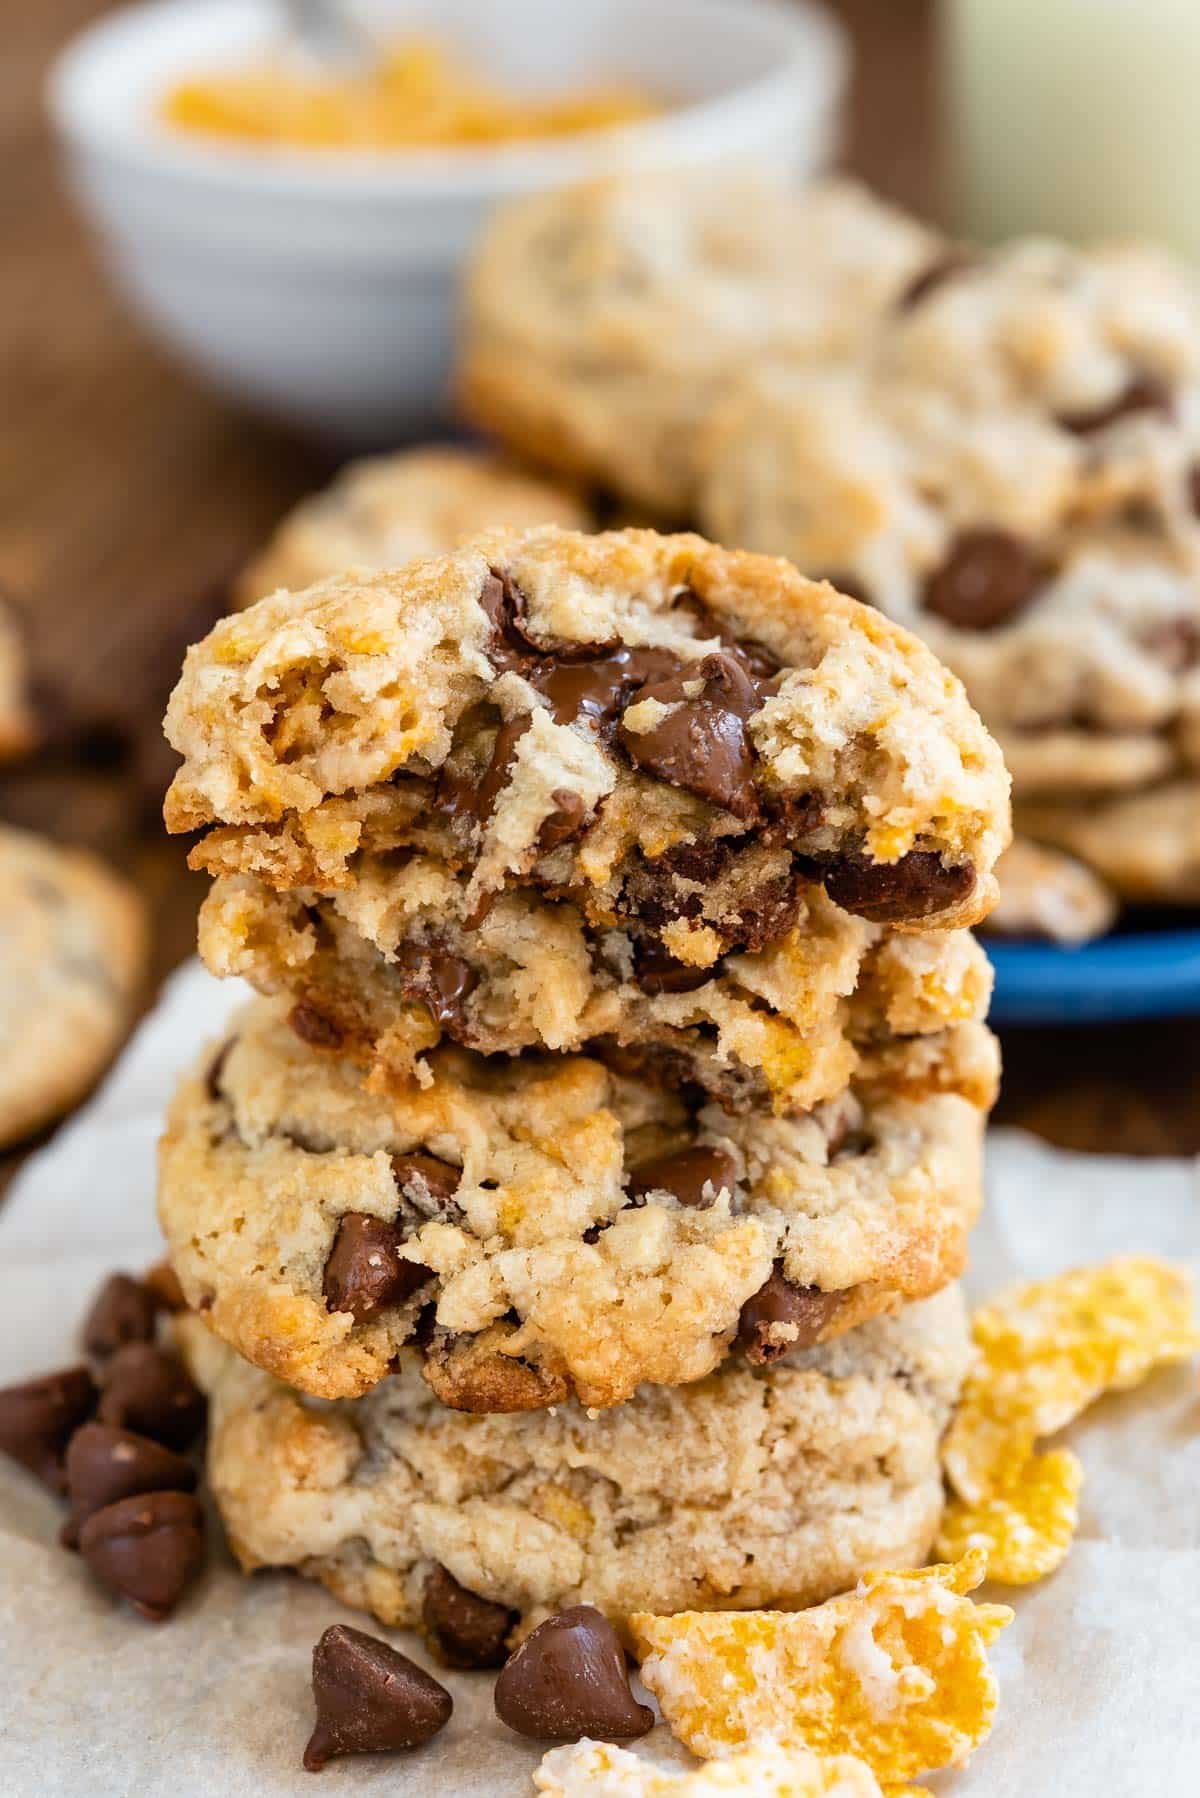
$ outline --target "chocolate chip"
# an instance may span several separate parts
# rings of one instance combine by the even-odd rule
[[[962,246],[952,246],[921,269],[900,294],[895,303],[896,312],[904,313],[913,310],[934,293],[955,279],[974,270],[981,260],[977,252]]]
[[[969,864],[945,864],[936,852],[912,850],[893,864],[877,863],[863,857],[847,854],[827,863],[822,870],[826,893],[843,909],[874,922],[885,923],[919,919],[934,915],[962,902],[972,891],[976,874]]]
[[[1063,429],[1077,436],[1085,437],[1102,431],[1126,417],[1145,412],[1158,412],[1170,418],[1174,412],[1174,397],[1168,384],[1157,375],[1145,370],[1132,376],[1126,386],[1111,400],[1092,408],[1059,416],[1058,422]]]
[[[479,975],[466,960],[452,952],[441,936],[430,936],[420,941],[407,941],[401,945],[396,955],[394,966],[405,996],[425,1004],[439,1027],[455,1041],[470,1042],[470,1028],[466,1013],[466,1002],[479,983]]]
[[[497,1679],[494,1696],[497,1715],[510,1728],[535,1740],[574,1741],[586,1736],[601,1740],[626,1740],[646,1734],[654,1725],[654,1711],[636,1701],[630,1689],[624,1653],[613,1627],[597,1608],[581,1604],[541,1623],[512,1654]]]
[[[451,1694],[424,1669],[383,1641],[350,1626],[336,1625],[325,1630],[312,1652],[312,1683],[317,1715],[302,1761],[306,1770],[319,1771],[336,1756],[410,1749],[429,1740],[447,1724],[454,1708]]]
[[[422,1614],[424,1625],[444,1662],[451,1667],[466,1669],[482,1669],[502,1666],[506,1657],[505,1642],[519,1618],[519,1612],[482,1597],[464,1587],[441,1565],[436,1565],[425,1580],[422,1601]]]
[[[343,1215],[324,1271],[323,1295],[330,1309],[351,1314],[357,1322],[371,1321],[382,1309],[401,1305],[433,1276],[429,1269],[401,1256],[399,1251],[403,1238],[395,1226],[369,1214],[350,1212]]]
[[[96,1387],[88,1368],[79,1365],[0,1389],[0,1449],[42,1479],[54,1492],[65,1490],[64,1454],[72,1434],[91,1415],[96,1403]]]
[[[630,1198],[642,1201],[650,1191],[665,1191],[674,1195],[683,1206],[697,1208],[710,1206],[722,1189],[734,1193],[738,1167],[731,1153],[715,1147],[695,1146],[680,1152],[643,1163],[634,1170],[629,1183]]]
[[[720,963],[707,967],[695,967],[678,960],[655,938],[636,940],[633,950],[635,980],[641,990],[649,996],[688,993],[713,980],[722,972]]]
[[[757,640],[738,638],[724,621],[720,619],[694,591],[688,589],[677,599],[676,608],[688,611],[696,623],[698,637],[706,639],[716,638],[724,650],[738,660],[749,678],[760,687],[764,687],[780,673],[782,666],[778,658],[768,646]]]
[[[569,789],[557,788],[550,795],[553,810],[546,815],[538,829],[537,844],[540,853],[548,853],[569,841],[577,834],[588,811],[588,806],[581,796]]]
[[[681,669],[681,660],[671,649],[620,646],[592,661],[581,665],[555,663],[530,674],[531,683],[547,702],[556,724],[568,725],[581,720],[593,726],[602,737],[609,738],[631,696],[648,682],[669,678]]]
[[[768,1281],[742,1306],[737,1339],[748,1360],[757,1365],[769,1365],[793,1349],[804,1348],[816,1343],[841,1306],[844,1294],[837,1292],[825,1292],[818,1288],[797,1286],[784,1276],[782,1261],[776,1261]]]
[[[148,1343],[135,1343],[124,1346],[113,1355],[105,1370],[97,1412],[98,1421],[143,1434],[174,1449],[185,1448],[194,1440],[204,1421],[206,1401],[177,1356]]]
[[[1043,569],[1030,547],[1015,535],[1003,530],[981,528],[962,532],[955,538],[944,562],[926,581],[923,598],[924,609],[958,629],[969,631],[992,631],[1009,623],[1029,607],[1043,581]]]
[[[179,1491],[157,1491],[118,1500],[88,1517],[79,1531],[79,1552],[91,1571],[112,1591],[126,1600],[146,1619],[158,1622],[168,1616],[204,1563],[204,1527],[202,1507],[192,1494]]]
[[[666,680],[647,683],[633,697],[631,707],[651,700],[671,709],[644,733],[632,730],[624,719],[618,731],[619,740],[636,767],[698,796],[746,821],[758,815],[758,801],[754,783],[754,754],[745,723],[762,705],[752,681],[735,658],[723,651],[705,658]],[[700,683],[700,693],[688,692]]]
[[[68,1547],[76,1544],[80,1527],[90,1515],[124,1498],[155,1491],[192,1491],[196,1484],[196,1471],[186,1459],[141,1434],[91,1421],[76,1431],[67,1447],[65,1472],[72,1513],[61,1538]]]
[[[341,1028],[311,1005],[300,1001],[291,1008],[288,1021],[294,1033],[307,1044],[313,1047],[331,1051],[340,1048],[343,1038]]]
[[[391,1164],[394,1178],[402,1196],[422,1218],[443,1218],[454,1212],[454,1197],[462,1178],[462,1168],[424,1152],[417,1151],[403,1155],[393,1155]]]
[[[105,1359],[126,1343],[154,1340],[159,1302],[148,1286],[124,1273],[115,1273],[106,1280],[89,1311],[83,1329],[83,1345],[92,1356]]]

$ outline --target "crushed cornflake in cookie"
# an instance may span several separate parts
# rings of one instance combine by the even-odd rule
[[[698,1755],[724,1755],[765,1737],[827,1755],[852,1754],[864,1760],[881,1782],[892,1787],[931,1770],[963,1764],[992,1727],[998,1692],[985,1650],[1013,1615],[1007,1606],[975,1603],[965,1596],[985,1578],[985,1555],[973,1552],[955,1565],[869,1575],[854,1592],[802,1612],[684,1613],[669,1617],[635,1614],[629,1621],[642,1662],[642,1675],[674,1733]]]
[[[846,1754],[827,1759],[802,1748],[785,1748],[774,1742],[762,1742],[727,1759],[712,1761],[692,1771],[662,1768],[629,1750],[588,1739],[549,1751],[534,1774],[535,1789],[549,1798],[723,1798],[724,1794],[745,1793],[757,1798],[880,1798],[881,1789],[871,1770],[860,1760]]]
[[[1077,1457],[1068,1450],[1055,1450],[1030,1458],[1012,1484],[1002,1492],[974,1503],[951,1498],[944,1514],[935,1552],[950,1562],[973,1550],[986,1554],[988,1579],[1011,1585],[1028,1585],[1053,1573],[1067,1556],[1078,1522],[1078,1499],[1084,1471]]]
[[[1186,1359],[1200,1348],[1189,1277],[1180,1269],[1152,1258],[1120,1257],[1105,1264],[1019,1287],[982,1308],[972,1319],[977,1361],[944,1447],[944,1464],[957,1495],[972,1504],[1012,1490],[1023,1478],[1038,1438],[1062,1429],[1105,1391],[1131,1388],[1158,1367]]]

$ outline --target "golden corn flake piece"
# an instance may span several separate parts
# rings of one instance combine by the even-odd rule
[[[1083,1468],[1077,1457],[1068,1450],[1056,1450],[1031,1458],[1004,1492],[975,1503],[952,1499],[945,1510],[936,1549],[941,1558],[953,1562],[972,1550],[986,1555],[988,1579],[1021,1586],[1048,1576],[1064,1561],[1078,1524],[1078,1499],[1083,1480]]]
[[[1200,1338],[1194,1326],[1191,1284],[1184,1271],[1150,1258],[1125,1257],[1016,1289],[982,1308],[972,1320],[978,1358],[944,1447],[945,1466],[958,1496],[973,1504],[1004,1491],[1020,1480],[1038,1438],[1063,1428],[1105,1391],[1133,1387],[1157,1366],[1186,1359],[1200,1347]]]
[[[828,1756],[851,1754],[865,1761],[880,1781],[893,1786],[940,1767],[962,1764],[990,1730],[997,1702],[996,1683],[987,1659],[986,1647],[1013,1616],[1006,1606],[976,1604],[965,1596],[984,1578],[985,1556],[973,1552],[954,1565],[869,1576],[854,1592],[802,1612],[686,1613],[665,1617],[637,1613],[630,1620],[645,1679],[673,1732],[699,1756],[726,1754],[766,1738]]]
[[[881,1789],[869,1767],[850,1755],[825,1759],[805,1749],[788,1749],[772,1742],[761,1743],[727,1759],[714,1761],[692,1771],[661,1768],[629,1750],[588,1739],[548,1751],[534,1775],[534,1787],[548,1798],[724,1798],[733,1794],[753,1794],[755,1798],[882,1798]],[[892,1798],[908,1798],[908,1794],[895,1793]]]

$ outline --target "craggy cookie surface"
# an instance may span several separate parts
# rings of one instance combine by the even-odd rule
[[[632,925],[675,962],[705,969],[734,947],[758,949],[788,932],[801,886],[818,880],[845,911],[899,927],[964,925],[985,914],[994,897],[993,864],[1008,835],[1007,778],[999,754],[955,681],[916,640],[870,610],[772,559],[725,552],[695,537],[629,531],[589,537],[550,528],[488,539],[447,557],[277,595],[223,622],[190,653],[167,715],[167,734],[184,759],[165,806],[171,829],[218,826],[194,853],[195,864],[253,873],[279,887],[352,885],[356,856],[418,848],[471,872],[466,895],[476,917],[504,889],[525,883],[578,904],[592,926]]]
[[[467,289],[459,389],[464,409],[491,435],[555,469],[570,471],[670,518],[685,517],[694,492],[698,428],[721,385],[747,358],[772,348],[800,356],[823,357],[852,349],[935,250],[930,233],[849,182],[820,183],[800,195],[742,174],[621,177],[530,199],[501,210],[478,251]]]
[[[487,1054],[517,1054],[529,1048],[587,1052],[670,1085],[693,1084],[731,1109],[804,1109],[840,1093],[858,1065],[860,1050],[886,1035],[922,1035],[985,1014],[991,987],[991,966],[968,931],[895,933],[838,908],[818,885],[791,890],[792,927],[763,949],[732,952],[710,968],[693,968],[658,953],[635,930],[590,928],[579,909],[526,888],[503,893],[480,919],[473,919],[466,871],[455,873],[435,858],[414,852],[406,857],[364,853],[355,860],[352,883],[279,891],[254,874],[219,877],[200,914],[200,951],[214,974],[244,976],[261,991],[291,995],[293,1026],[309,1041],[355,1059],[379,1089],[412,1081],[422,1055],[444,1038]]]
[[[523,528],[547,522],[584,530],[589,522],[583,504],[567,490],[523,471],[500,456],[465,448],[437,446],[356,461],[344,468],[329,488],[301,502],[280,524],[268,545],[245,571],[238,584],[237,601],[242,608],[280,588],[300,589],[354,567],[377,569],[452,550],[468,535],[500,527]]]
[[[136,893],[94,857],[4,826],[0,830],[0,1143],[11,1143],[60,1114],[84,1094],[103,1069],[128,1028],[145,964],[147,935],[144,909]]]
[[[573,1401],[548,1412],[471,1419],[444,1409],[407,1365],[364,1398],[327,1407],[309,1404],[216,1343],[195,1317],[184,1320],[185,1352],[210,1397],[209,1483],[242,1566],[293,1566],[390,1624],[423,1626],[438,1647],[468,1606],[490,1608],[502,1639],[549,1613],[584,1601],[599,1606],[620,1626],[630,1611],[805,1606],[850,1586],[871,1567],[917,1564],[930,1548],[943,1505],[938,1445],[967,1368],[969,1349],[961,1297],[953,1289],[767,1369],[736,1363],[681,1390],[645,1387],[628,1403],[590,1417]]]
[[[309,1394],[356,1396],[386,1377],[405,1342],[419,1349],[425,1378],[448,1406],[494,1412],[553,1405],[575,1392],[587,1405],[614,1405],[643,1383],[678,1384],[700,1379],[730,1353],[765,1362],[944,1285],[961,1270],[966,1234],[979,1208],[982,1119],[996,1087],[995,1045],[978,1023],[879,1047],[841,1098],[795,1118],[734,1115],[710,1104],[693,1113],[679,1096],[578,1057],[483,1058],[445,1047],[428,1057],[427,1083],[398,1096],[371,1094],[351,1064],[307,1048],[287,1025],[284,1006],[258,1000],[236,1019],[231,1038],[180,1086],[161,1149],[158,1211],[186,1300],[247,1358]]]

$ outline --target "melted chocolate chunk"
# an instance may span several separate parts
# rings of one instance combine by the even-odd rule
[[[537,846],[540,853],[548,853],[561,846],[577,835],[587,814],[588,807],[582,796],[569,789],[559,788],[553,790],[550,797],[554,808],[543,820],[538,831]]]
[[[204,1424],[206,1400],[177,1356],[152,1344],[131,1343],[115,1352],[105,1369],[97,1412],[98,1421],[143,1434],[176,1450],[188,1447]]]
[[[845,910],[877,923],[908,921],[935,915],[961,902],[969,895],[975,884],[975,872],[969,864],[945,864],[936,852],[913,850],[893,864],[884,864],[848,854],[832,859],[817,870],[831,899]]]
[[[122,1499],[90,1515],[79,1530],[79,1550],[88,1567],[110,1590],[126,1600],[146,1619],[157,1622],[166,1619],[204,1563],[204,1524],[201,1506],[192,1494],[180,1491],[158,1491]]]
[[[747,720],[762,706],[758,691],[738,659],[722,650],[666,679],[645,684],[632,698],[631,707],[653,700],[670,710],[646,731],[633,730],[624,719],[618,729],[619,740],[635,766],[673,786],[692,793],[746,822],[758,816],[759,804],[754,781],[754,751],[746,729]],[[700,693],[688,691],[700,683]]]
[[[1101,432],[1124,418],[1145,412],[1158,412],[1170,418],[1174,412],[1174,398],[1171,388],[1161,377],[1147,371],[1133,375],[1123,390],[1111,400],[1092,408],[1059,416],[1058,422],[1062,428],[1077,436],[1085,437]]]
[[[425,1152],[418,1151],[392,1157],[392,1170],[397,1186],[406,1202],[422,1217],[445,1219],[456,1211],[454,1197],[462,1178],[462,1168]]]
[[[716,978],[721,971],[721,962],[709,967],[690,966],[671,955],[657,938],[637,939],[633,948],[635,979],[642,991],[649,996],[688,993]]]
[[[498,1718],[515,1731],[536,1740],[575,1741],[586,1735],[599,1740],[628,1740],[645,1734],[654,1726],[654,1711],[636,1701],[630,1689],[624,1654],[612,1624],[595,1607],[581,1604],[546,1620],[532,1632],[507,1661],[496,1682],[494,1700]]]
[[[359,1323],[373,1319],[381,1310],[402,1304],[433,1277],[431,1270],[400,1255],[399,1251],[404,1238],[395,1226],[368,1214],[348,1211],[342,1218],[325,1268],[322,1291],[327,1305],[332,1311],[347,1312]]]
[[[958,534],[944,563],[927,579],[923,599],[924,609],[958,629],[969,631],[991,631],[1006,625],[1028,608],[1042,583],[1045,572],[1030,547],[1014,534],[998,529],[974,529]]]
[[[462,1669],[483,1669],[502,1667],[506,1657],[506,1639],[519,1619],[519,1613],[480,1596],[464,1587],[440,1564],[427,1577],[422,1596],[422,1616],[425,1628],[445,1665]]]
[[[288,1021],[294,1033],[308,1045],[320,1049],[334,1051],[340,1048],[343,1039],[341,1029],[308,1002],[299,1002],[290,1009]]]
[[[412,941],[402,944],[397,953],[394,966],[405,996],[423,1002],[441,1029],[455,1041],[470,1042],[470,1029],[465,1004],[479,983],[479,976],[465,960],[451,952],[442,938],[431,936],[420,942]]]
[[[83,1329],[83,1344],[88,1353],[99,1359],[107,1358],[126,1343],[154,1340],[159,1305],[156,1296],[147,1285],[126,1274],[116,1273],[109,1277],[101,1288],[87,1316]]]
[[[727,1151],[712,1146],[696,1146],[643,1164],[634,1169],[629,1182],[629,1195],[634,1202],[643,1202],[647,1194],[654,1191],[666,1191],[676,1197],[680,1204],[692,1208],[705,1208],[711,1205],[723,1189],[733,1195],[736,1186],[737,1167],[734,1157]]]
[[[191,1492],[197,1483],[196,1470],[187,1459],[141,1434],[91,1421],[77,1430],[68,1445],[65,1467],[72,1514],[61,1535],[65,1546],[76,1546],[80,1527],[91,1515],[118,1501],[153,1491]]]
[[[312,1682],[317,1719],[303,1756],[304,1769],[318,1772],[335,1756],[411,1749],[431,1739],[447,1724],[454,1708],[451,1694],[424,1669],[383,1641],[350,1626],[336,1625],[325,1630],[312,1652]]]
[[[962,246],[953,246],[922,268],[900,294],[895,303],[896,312],[904,313],[915,309],[933,294],[959,277],[969,273],[979,266],[981,259],[977,252]]]
[[[603,738],[609,739],[632,695],[648,682],[669,677],[681,667],[680,659],[672,650],[619,646],[584,664],[546,666],[530,675],[531,683],[546,700],[555,722],[563,726],[581,720],[593,726]]]
[[[816,1343],[841,1306],[844,1294],[794,1285],[784,1275],[782,1261],[776,1261],[771,1274],[762,1288],[742,1306],[737,1339],[748,1360],[757,1365],[769,1365],[794,1349],[805,1348]]]
[[[65,1490],[64,1454],[75,1431],[85,1422],[95,1409],[97,1390],[88,1368],[79,1365],[0,1389],[0,1450],[21,1464],[57,1493]]]

